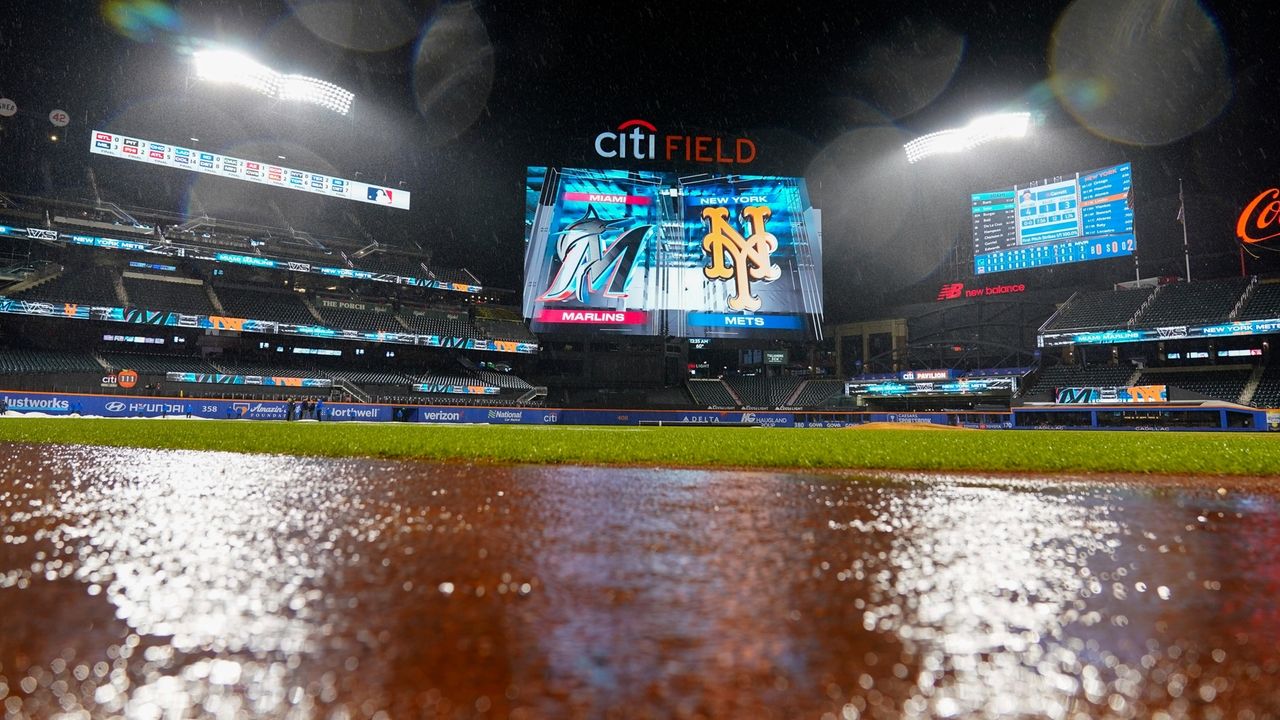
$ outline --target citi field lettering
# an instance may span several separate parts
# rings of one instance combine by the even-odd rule
[[[668,162],[682,159],[687,162],[729,164],[748,164],[754,161],[757,151],[754,142],[747,138],[729,138],[670,134],[663,137],[663,159]],[[656,126],[644,120],[633,119],[620,124],[616,131],[605,131],[596,136],[594,143],[595,150],[600,157],[621,159],[650,160],[659,159],[657,148],[658,135]]]

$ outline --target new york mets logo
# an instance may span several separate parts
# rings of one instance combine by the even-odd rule
[[[729,209],[724,207],[709,207],[702,210],[702,217],[709,227],[702,244],[704,252],[711,257],[711,265],[703,269],[705,277],[712,280],[734,280],[734,294],[727,303],[732,310],[754,311],[761,308],[760,298],[751,294],[750,280],[772,282],[781,276],[780,267],[771,263],[770,254],[778,249],[778,242],[775,236],[766,230],[766,224],[772,213],[768,206],[746,206],[741,211],[750,229],[750,234],[745,239],[729,221]]]

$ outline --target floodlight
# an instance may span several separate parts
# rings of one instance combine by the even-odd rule
[[[227,50],[201,50],[194,53],[194,63],[197,76],[203,80],[237,85],[260,93],[268,97],[317,105],[343,115],[349,113],[355,94],[331,83],[302,75],[281,74],[238,52]]]
[[[279,74],[269,68],[238,52],[227,50],[202,50],[195,53],[194,57],[197,76],[204,80],[238,85],[272,97]]]
[[[1018,138],[1026,135],[1030,124],[1030,113],[1019,112],[989,115],[977,118],[962,128],[944,130],[919,137],[904,145],[908,162],[913,163],[932,155],[961,152],[997,139]]]

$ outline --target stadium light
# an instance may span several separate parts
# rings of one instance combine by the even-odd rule
[[[231,50],[202,50],[194,53],[194,64],[197,77],[207,81],[235,85],[258,92],[268,97],[317,105],[342,115],[348,115],[354,98],[354,94],[332,83],[302,75],[283,74],[261,64],[246,55]]]
[[[976,118],[963,128],[949,129],[925,135],[904,144],[908,162],[913,164],[923,159],[934,155],[961,152],[998,139],[1025,137],[1030,125],[1030,113],[1019,112],[989,115]]]

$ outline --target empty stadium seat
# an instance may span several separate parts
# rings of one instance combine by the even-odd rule
[[[115,281],[118,271],[108,267],[98,266],[74,266],[65,268],[60,275],[16,295],[23,299],[58,303],[67,302],[115,307],[123,304],[115,291]]]
[[[130,305],[150,310],[171,311],[190,314],[212,315],[217,313],[209,299],[203,284],[195,284],[146,279],[126,274],[122,279],[129,298]]]
[[[476,338],[483,336],[473,325],[465,311],[402,307],[398,315],[413,332],[420,334],[435,335],[443,337]]]
[[[1264,369],[1258,386],[1249,404],[1259,408],[1280,409],[1280,365],[1270,365]]]
[[[347,298],[318,298],[312,302],[316,309],[324,319],[327,326],[336,328],[369,331],[407,332],[404,326],[397,320],[396,315],[386,304],[370,300]],[[373,310],[374,306],[387,308],[381,311]],[[356,305],[363,305],[368,309],[359,309]]]
[[[1162,286],[1152,302],[1137,318],[1135,326],[1147,328],[1183,325],[1192,325],[1225,322],[1239,301],[1249,282],[1247,278],[1233,278],[1228,280],[1188,283],[1175,283]]]
[[[843,394],[846,382],[839,380],[810,379],[792,404],[797,407],[820,407],[828,401]]]
[[[53,351],[15,348],[13,349],[0,349],[0,374],[24,375],[29,374],[83,373],[100,373],[104,370],[91,353],[80,351]]]
[[[386,253],[376,252],[351,261],[357,269],[374,272],[419,278],[426,278],[427,272],[420,259]]]
[[[231,317],[270,320],[291,324],[312,326],[318,323],[298,293],[287,291],[272,291],[256,290],[235,286],[217,286],[215,290],[226,314]]]
[[[712,407],[735,407],[737,404],[726,385],[720,380],[691,379],[686,383],[695,403],[701,406]]]
[[[1256,286],[1237,319],[1242,320],[1256,320],[1280,318],[1280,283],[1261,283]]]
[[[130,369],[144,374],[161,375],[172,372],[217,373],[218,369],[205,359],[189,356],[144,354],[140,353],[105,352],[100,355],[113,370]]]
[[[1145,385],[1163,385],[1184,390],[1215,399],[1231,402],[1237,402],[1247,383],[1252,372],[1250,369],[1241,369],[1225,370],[1208,369],[1200,371],[1190,371],[1174,372],[1155,370],[1144,371],[1139,379],[1138,384]]]
[[[1057,365],[1041,369],[1038,377],[1026,393],[1032,395],[1053,392],[1055,388],[1066,387],[1118,387],[1127,385],[1129,379],[1134,373],[1134,368],[1127,366],[1094,366],[1086,367],[1067,365]]]
[[[1045,330],[1079,330],[1124,327],[1142,305],[1152,294],[1152,289],[1145,289],[1078,293],[1065,305],[1059,310]]]

